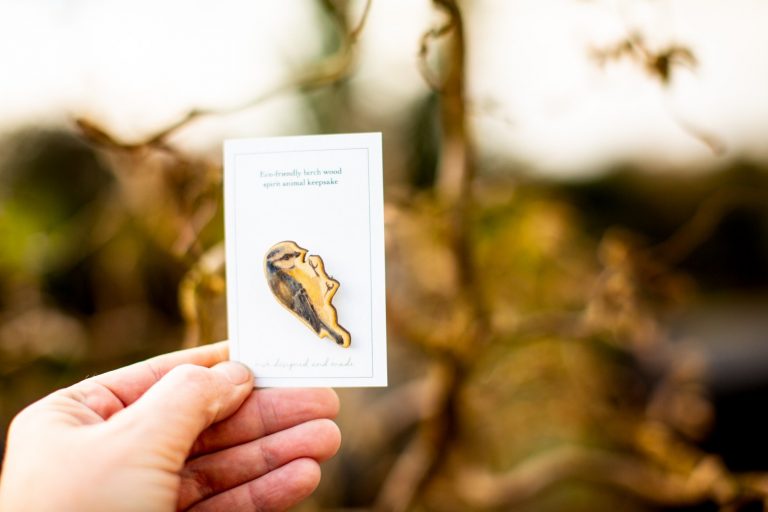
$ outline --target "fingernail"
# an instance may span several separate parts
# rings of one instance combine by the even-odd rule
[[[222,372],[228,379],[231,383],[238,385],[253,381],[253,377],[252,373],[248,367],[241,363],[233,361],[225,361],[214,366],[213,369]]]

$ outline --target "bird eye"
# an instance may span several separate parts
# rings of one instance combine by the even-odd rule
[[[287,260],[291,258],[292,256],[291,254],[287,254],[285,255],[280,259],[283,260]]]

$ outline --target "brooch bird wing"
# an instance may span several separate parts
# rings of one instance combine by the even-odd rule
[[[342,347],[348,347],[352,341],[348,331],[338,324],[336,310],[332,304],[332,300],[340,284],[327,275],[321,258],[316,255],[306,257],[307,251],[290,240],[273,245],[267,252],[265,259],[265,273],[272,293],[281,304],[315,332],[321,338],[329,337]]]
[[[319,333],[322,323],[313,306],[306,290],[303,286],[289,275],[282,275],[279,281],[280,285],[289,288],[285,291],[281,290],[280,293],[285,295],[278,296],[288,298],[282,303],[293,312],[308,322],[315,331]]]

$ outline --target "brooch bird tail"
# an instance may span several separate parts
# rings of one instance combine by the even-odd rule
[[[333,328],[323,323],[322,326],[320,334],[319,332],[320,337],[329,337],[333,339],[336,344],[346,348],[350,345],[351,339],[351,335],[344,329],[340,325],[336,324]]]

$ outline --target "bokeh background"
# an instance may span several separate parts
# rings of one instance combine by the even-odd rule
[[[0,432],[23,406],[51,391],[93,374],[168,350],[226,339],[221,169],[222,139],[247,136],[378,131],[384,132],[390,387],[341,390],[343,448],[324,468],[322,487],[299,510],[763,511],[768,495],[768,162],[768,4],[759,0],[349,0],[219,1],[9,0],[0,2]]]

